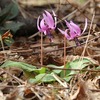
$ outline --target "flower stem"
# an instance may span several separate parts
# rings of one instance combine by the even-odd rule
[[[77,46],[80,46],[81,45],[77,37],[74,39],[74,40]]]
[[[64,35],[64,68],[66,68],[66,37]],[[64,77],[66,73],[66,69],[64,72]]]
[[[41,67],[43,64],[43,33],[41,31]]]

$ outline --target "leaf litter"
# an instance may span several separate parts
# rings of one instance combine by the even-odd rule
[[[62,19],[63,20],[67,18],[69,20],[71,19],[78,23],[83,30],[84,26],[84,19],[86,16],[89,20],[88,21],[88,26],[85,33],[80,37],[79,36],[79,41],[81,44],[80,46],[76,46],[74,41],[67,41],[66,39],[66,59],[64,59],[64,41],[63,36],[57,29],[53,34],[53,38],[52,38],[54,42],[52,44],[50,41],[44,34],[43,37],[43,65],[41,65],[41,39],[40,34],[36,35],[31,38],[21,36],[16,38],[14,42],[10,47],[5,47],[7,46],[2,47],[1,45],[0,58],[0,100],[55,100],[99,100],[100,98],[100,30],[99,17],[100,13],[98,13],[100,8],[98,1],[99,0],[91,1],[87,1],[85,0],[75,2],[75,0],[66,0],[66,3],[61,2],[61,4],[55,4],[53,1],[53,6],[48,2],[46,3],[50,6],[48,9],[47,5],[44,9],[42,5],[42,11],[46,10],[51,11],[50,7],[55,10],[57,14],[58,12],[58,18]],[[92,15],[93,11],[95,11],[95,17],[92,24],[91,31],[89,27],[91,23]],[[39,12],[38,11],[40,9],[39,6],[33,8],[28,12],[27,10],[27,13],[32,12],[31,10]],[[22,8],[20,9],[25,9],[24,7],[26,3],[24,5],[22,0],[22,5],[18,5]],[[40,14],[36,13],[34,16],[38,17],[41,13],[41,9]],[[30,6],[27,4],[28,9],[33,6],[32,5]],[[58,27],[59,25],[62,29],[62,25],[58,23]],[[87,39],[89,35],[88,43],[86,44]],[[84,5],[83,3],[80,7],[80,3],[84,2]],[[66,65],[64,65],[64,60],[66,63]],[[29,0],[25,2],[28,2],[31,0]],[[83,52],[84,50],[84,56],[83,54],[82,56]],[[38,37],[36,40],[36,36]],[[88,34],[89,32],[90,31],[90,34]],[[64,8],[63,10],[61,9]],[[6,60],[5,58],[6,55]]]

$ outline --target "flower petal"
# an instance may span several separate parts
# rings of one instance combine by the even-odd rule
[[[59,31],[69,40],[71,40],[71,38],[67,33],[68,30],[67,29],[64,31],[58,28]]]
[[[56,28],[57,23],[57,19],[56,15],[54,11],[52,11],[53,13],[55,26],[53,27]]]
[[[37,20],[37,27],[40,32],[41,29],[39,25],[40,15]]]
[[[71,25],[78,36],[82,35],[81,34],[81,30],[79,26],[71,21],[70,20],[70,25]]]
[[[37,20],[37,27],[40,32],[44,32],[47,28],[47,27],[44,23],[44,19],[41,20],[39,24],[40,16],[39,16]]]
[[[65,31],[62,30],[58,28],[59,31],[64,35],[65,35]]]
[[[47,14],[43,14],[43,16],[47,25],[50,27],[48,28],[53,28],[54,26],[54,21],[52,15],[47,11],[44,12]]]
[[[48,26],[45,25],[44,20],[43,18],[40,22],[41,31],[43,32],[48,29]]]
[[[69,41],[70,39],[71,41],[72,37],[68,35],[68,29],[66,29],[65,32],[66,33],[65,36]]]
[[[70,28],[70,23],[65,20],[65,22],[68,28]]]
[[[70,35],[70,39],[74,39],[77,35],[77,32],[76,34],[74,27],[73,29],[73,25],[72,27],[69,22],[65,21],[68,28],[69,28],[70,32],[69,31]]]

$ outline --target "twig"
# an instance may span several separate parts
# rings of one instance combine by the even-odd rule
[[[54,46],[61,44],[61,42],[57,42],[59,43],[45,43],[47,44],[43,43],[43,47]],[[40,47],[40,44],[35,44],[37,45],[32,44],[31,46],[30,44],[30,48],[36,48]]]
[[[53,70],[57,69],[55,70],[68,70],[79,71],[83,71],[96,72],[100,72],[100,70],[87,69],[80,69],[68,68],[63,68],[55,67],[57,68],[53,67],[44,65],[40,66],[42,65],[36,65],[38,66],[45,67]]]
[[[3,51],[5,51],[3,42],[2,40],[2,36],[0,34],[0,39]],[[7,57],[5,52],[4,53],[5,61]]]
[[[2,70],[9,75],[19,83],[19,82],[23,84],[26,83],[17,77],[13,75],[9,72],[3,69]]]
[[[89,40],[90,33],[92,26],[92,25],[94,18],[95,14],[93,14],[92,20],[90,26],[89,32],[88,35],[85,46],[84,45],[84,49],[81,56],[84,56],[87,45],[87,44]]]
[[[23,50],[25,49],[19,49],[21,50],[16,49],[16,50],[11,51],[11,53],[16,53],[14,52],[19,53],[30,53],[34,50],[33,49],[29,49]],[[8,50],[8,52],[9,52],[9,51]]]
[[[14,50],[11,50],[12,53],[23,53],[22,55],[26,55],[25,52],[30,52],[31,54],[35,55],[35,54],[40,54],[41,52],[39,51],[38,52],[31,53],[33,51],[33,49],[26,50],[26,49],[24,50],[24,49],[14,49]],[[44,52],[45,54],[50,52],[55,52],[56,51],[64,50],[64,47],[55,50],[51,50]],[[43,44],[43,47],[47,47],[47,46],[55,46],[55,45],[58,45],[62,43],[54,43],[54,44]],[[92,39],[89,40],[88,43],[91,43],[91,41],[95,40],[96,39],[100,38],[100,36],[98,36]],[[77,47],[76,45],[70,46],[69,47],[66,47],[66,49],[71,49]],[[41,47],[41,45],[31,46],[31,48],[38,48]],[[9,53],[10,51],[9,50],[2,51],[0,53]],[[100,51],[100,49],[95,48],[97,49],[91,48],[92,50],[97,50]],[[86,44],[86,42],[81,43],[81,45],[83,45]],[[97,32],[99,34],[100,32]],[[88,47],[88,48],[90,48]],[[24,53],[23,52],[24,52]]]
[[[37,92],[32,88],[31,87],[32,92],[37,96],[39,100],[43,100]]]
[[[80,10],[81,8],[83,12],[85,9],[83,9],[86,5],[90,3],[90,0],[86,2],[80,9],[78,8],[66,16],[62,18],[62,19],[57,22],[58,23],[59,23],[64,20],[68,18],[74,14],[78,11],[82,12]],[[69,4],[70,4],[70,3],[69,2]]]
[[[38,35],[40,32],[39,31],[34,34],[28,37],[28,39],[30,39]]]
[[[54,52],[57,51],[65,49],[63,47],[58,49],[45,52],[44,53]],[[87,43],[88,43],[96,39],[100,38],[100,36],[98,36],[88,41]],[[71,46],[65,48],[67,49],[71,49],[76,47],[78,46],[75,45]],[[39,54],[41,52],[34,52],[36,53],[31,53],[34,54]],[[86,42],[82,43],[80,44],[83,45],[86,43]]]
[[[58,76],[57,76],[53,73],[52,75],[62,86],[66,88],[67,86],[60,80]]]

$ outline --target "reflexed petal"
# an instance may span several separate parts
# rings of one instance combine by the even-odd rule
[[[85,20],[85,24],[82,34],[84,33],[87,27],[87,17]]]
[[[44,20],[43,18],[40,22],[40,27],[43,29],[45,27]]]
[[[78,36],[82,35],[81,34],[81,30],[79,26],[71,21],[70,20],[70,25],[71,25]]]
[[[44,32],[47,28],[45,24],[44,23],[44,19],[41,20],[39,24],[40,16],[39,16],[37,20],[37,27],[40,32]]]
[[[68,27],[70,31],[70,35],[71,39],[75,39],[74,38],[81,35],[79,29],[78,31],[75,27],[77,26],[73,27],[75,26],[71,26],[74,24],[71,25],[69,22],[65,21],[67,26]]]
[[[51,14],[47,11],[44,12],[47,14],[43,14],[44,20],[45,18],[46,24],[50,27],[48,28],[53,28],[55,23],[54,24],[54,20]]]
[[[70,30],[70,38],[71,40],[75,38],[76,36],[77,38],[77,34],[74,33],[76,32],[71,32]]]
[[[69,36],[67,32],[68,32],[68,29],[66,29],[65,32],[65,37],[69,40],[73,39],[70,37],[72,36]]]
[[[71,40],[71,38],[67,33],[68,30],[67,29],[64,31],[58,28],[59,31],[69,40]]]
[[[72,27],[68,28],[70,29],[70,38],[73,39],[78,35],[74,32],[74,31]]]
[[[71,24],[65,20],[66,24],[70,31],[70,34],[72,37],[80,35],[80,32],[77,26],[71,22]]]
[[[70,23],[65,20],[65,22],[68,28],[70,28]]]
[[[53,27],[56,28],[57,23],[57,19],[56,15],[54,11],[52,11],[53,13],[55,26]]]
[[[74,26],[71,26],[69,22],[65,21],[68,28],[69,28],[70,32],[70,38],[73,39],[77,36],[77,33],[75,33],[76,30],[72,27]]]
[[[64,35],[65,35],[65,31],[62,30],[58,28],[59,31]]]
[[[40,23],[41,31],[43,32],[49,28],[45,25],[44,20],[43,18]]]
[[[39,25],[39,23],[40,15],[37,20],[37,27],[40,32],[41,29]]]

